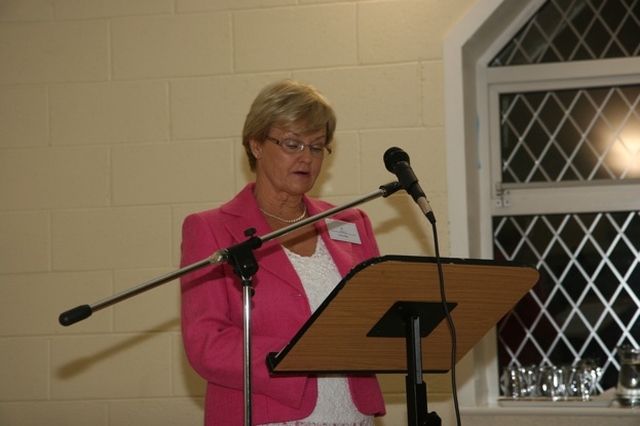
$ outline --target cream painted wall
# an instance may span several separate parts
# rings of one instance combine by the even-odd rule
[[[66,328],[58,325],[57,316],[69,308],[98,301],[178,268],[181,221],[188,213],[217,206],[251,180],[238,137],[250,102],[262,86],[278,78],[291,77],[315,84],[333,102],[339,118],[336,147],[313,194],[340,205],[378,189],[381,184],[395,180],[383,167],[382,154],[392,145],[405,149],[437,216],[442,255],[449,253],[443,93],[442,38],[473,4],[475,0],[391,0],[387,1],[309,0],[4,0],[0,1],[0,390],[0,425],[157,425],[202,424],[204,382],[188,367],[182,352],[179,324],[179,289],[176,281],[96,313],[85,321]],[[433,255],[432,233],[410,198],[402,193],[361,206],[372,218],[383,254]],[[390,414],[377,424],[385,426],[405,424],[403,376],[381,376]],[[454,424],[448,375],[429,378],[429,410],[436,410],[446,425]]]

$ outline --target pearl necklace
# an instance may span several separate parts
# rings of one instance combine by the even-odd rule
[[[301,221],[306,216],[307,212],[307,210],[306,205],[303,204],[304,209],[302,215],[297,218],[293,219],[285,219],[269,213],[264,210],[260,207],[260,211],[265,215],[271,218],[275,219],[284,223],[295,223]]]

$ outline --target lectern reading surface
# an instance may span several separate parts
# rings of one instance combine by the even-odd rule
[[[409,256],[389,255],[371,259],[358,265],[343,279],[292,340],[281,352],[269,354],[268,361],[272,373],[401,373],[407,371],[406,339],[384,336],[375,336],[375,327],[398,301],[410,306],[413,302],[441,305],[441,301],[437,265],[434,258]],[[460,360],[537,282],[539,274],[536,269],[505,262],[444,258],[442,262],[446,297],[457,334],[456,360]],[[445,372],[451,369],[451,336],[447,321],[440,321],[422,341],[422,364],[425,372]]]

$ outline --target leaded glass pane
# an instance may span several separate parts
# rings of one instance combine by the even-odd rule
[[[601,59],[640,56],[640,0],[548,0],[490,63],[492,67]]]
[[[593,359],[604,369],[599,391],[615,386],[619,366],[615,356],[615,347],[626,342],[640,348],[640,212],[616,212],[560,215],[493,217],[494,259],[514,260],[519,263],[535,265],[541,274],[541,280],[498,325],[499,359],[500,366],[536,364],[571,364],[581,359]]]
[[[640,85],[504,94],[500,96],[502,183],[558,182],[631,179],[640,178]]]

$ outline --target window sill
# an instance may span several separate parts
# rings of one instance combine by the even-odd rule
[[[580,406],[532,406],[528,407],[523,405],[506,407],[495,404],[477,407],[461,407],[460,410],[462,414],[470,416],[541,416],[547,417],[560,416],[571,416],[580,417],[585,416],[594,417],[629,417],[640,418],[640,407],[621,407],[614,402],[608,407]]]

